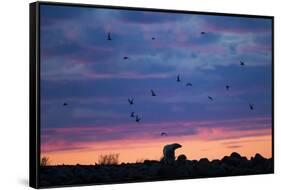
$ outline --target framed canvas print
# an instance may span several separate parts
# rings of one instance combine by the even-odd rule
[[[273,16],[264,16],[171,10],[43,2],[30,3],[30,186],[35,188],[154,181],[261,174],[269,174],[274,172],[274,90],[273,72],[274,53]]]

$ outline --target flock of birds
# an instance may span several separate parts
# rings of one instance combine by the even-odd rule
[[[141,118],[136,114],[134,113],[136,112],[131,112],[130,117],[135,118],[135,119],[136,122],[140,122]],[[134,98],[128,98],[128,101],[130,105],[133,105],[134,103]],[[151,96],[156,96],[156,93],[151,88],[150,93],[151,91]],[[249,104],[250,111],[254,109],[254,105],[253,104]],[[181,75],[177,75],[177,77],[176,81],[179,82],[181,81],[180,76]],[[214,101],[214,98],[211,96],[207,96],[210,101]],[[189,85],[190,87],[193,86],[192,83],[188,82],[186,84],[187,88]],[[227,85],[225,87],[227,91],[229,91],[231,86]],[[167,134],[165,133],[161,133],[161,136],[167,136]],[[241,62],[240,65],[243,66],[244,64],[244,62]]]
[[[137,114],[135,112],[131,112],[130,117],[133,118],[134,118],[135,122],[139,123],[140,122],[142,118]],[[128,98],[128,101],[129,105],[134,105],[134,98]],[[109,31],[107,35],[107,40],[110,41],[112,41],[111,33]],[[152,89],[149,91],[151,92],[151,96],[155,97],[156,95],[155,91]],[[180,75],[178,74],[176,78],[176,82],[181,82]],[[254,105],[253,104],[249,104],[249,109],[252,110],[254,109]],[[161,132],[160,136],[167,136],[169,135],[165,132]],[[191,87],[193,86],[192,83],[188,82],[186,84],[187,87]],[[211,96],[207,96],[207,97],[210,101],[214,101],[214,98]],[[225,87],[228,92],[230,89],[230,85],[227,84]],[[242,61],[240,61],[240,66],[245,66],[245,63]],[[124,60],[128,60],[129,58],[128,56],[124,56],[123,58]],[[68,106],[68,103],[64,101],[63,106]],[[202,30],[201,35],[206,35],[207,33],[203,31]],[[152,37],[151,40],[156,40],[156,38],[154,37]]]

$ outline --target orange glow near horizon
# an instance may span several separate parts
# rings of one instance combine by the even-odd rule
[[[52,165],[67,164],[73,165],[78,163],[81,164],[93,164],[98,163],[99,156],[111,153],[119,153],[119,163],[126,162],[134,163],[134,162],[147,159],[152,160],[159,160],[162,155],[162,149],[164,145],[176,142],[184,146],[176,151],[176,155],[185,154],[189,160],[204,158],[208,158],[210,160],[219,159],[234,152],[239,152],[242,156],[246,156],[248,159],[258,153],[267,158],[272,157],[272,139],[271,135],[259,135],[260,136],[230,138],[221,140],[207,140],[209,139],[200,140],[188,137],[172,138],[137,140],[123,140],[94,143],[88,143],[86,149],[68,150],[42,153],[42,156],[48,156]]]

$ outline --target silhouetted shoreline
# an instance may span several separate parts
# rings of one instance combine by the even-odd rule
[[[210,177],[218,177],[244,175],[265,174],[274,173],[273,164],[273,158],[266,159],[259,154],[257,154],[249,160],[245,157],[241,156],[237,153],[233,153],[229,156],[226,156],[220,160],[215,160],[209,161],[206,157],[199,160],[190,160],[180,157],[172,164],[168,165],[156,160],[146,160],[142,163],[124,163],[117,165],[69,165],[45,166],[40,168],[40,186],[44,187],[65,185],[98,184],[115,183],[134,182],[179,179],[186,179]]]

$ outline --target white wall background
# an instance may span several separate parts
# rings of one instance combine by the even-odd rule
[[[2,0],[0,7],[0,114],[0,189],[29,189],[28,184],[28,127],[29,70],[29,38],[28,3],[32,1],[14,0]],[[132,189],[136,190],[151,189],[175,189],[179,188],[184,189],[225,189],[229,190],[246,189],[276,189],[281,185],[280,144],[280,127],[281,122],[280,115],[280,101],[281,91],[280,86],[281,76],[280,53],[280,48],[281,20],[280,1],[276,0],[188,0],[103,0],[59,0],[62,2],[70,2],[94,4],[100,4],[126,6],[171,9],[233,13],[267,15],[271,15],[275,16],[275,118],[275,155],[276,173],[273,175],[266,175],[204,179],[143,183],[137,183],[117,185],[110,185],[79,187],[66,189],[87,189],[108,190],[123,189],[127,190]]]

